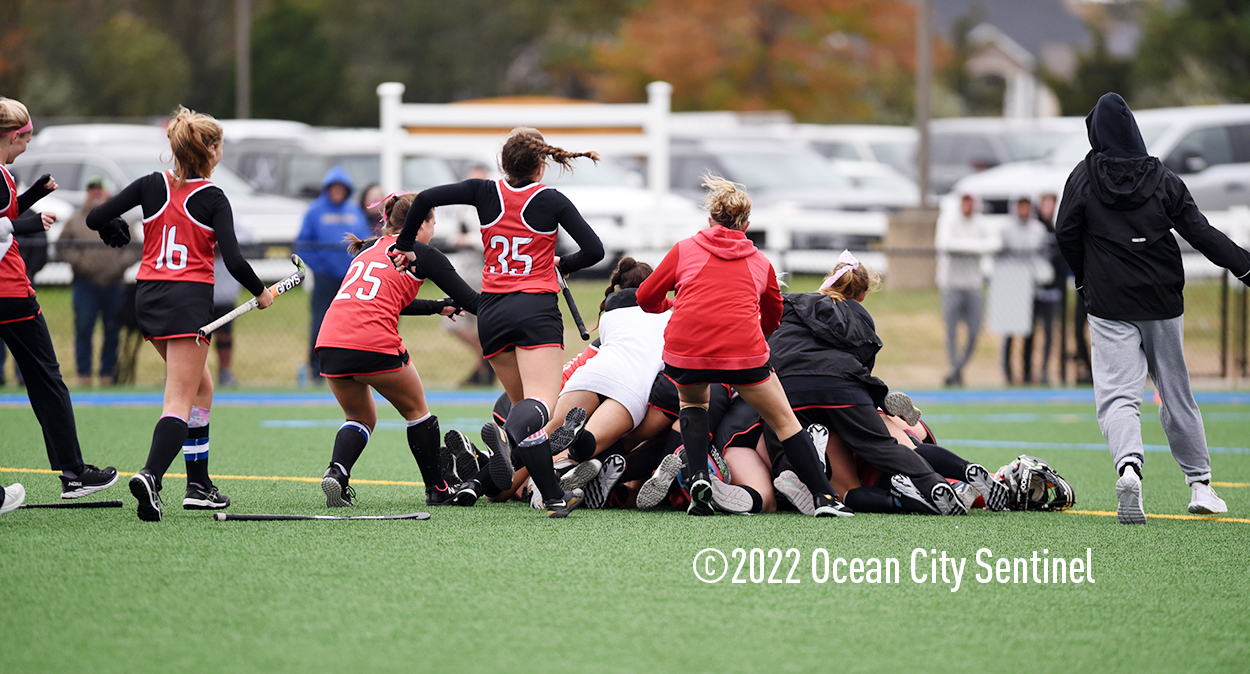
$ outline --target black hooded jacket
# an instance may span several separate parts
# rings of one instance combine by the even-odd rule
[[[1149,156],[1132,112],[1118,93],[1105,94],[1085,119],[1092,150],[1070,174],[1061,201],[1056,226],[1057,243],[1072,272],[1090,315],[1112,320],[1162,320],[1183,314],[1184,267],[1173,229],[1212,262],[1226,268],[1250,285],[1250,255],[1210,225],[1197,207],[1183,182],[1156,157]]]
[[[876,355],[883,345],[876,333],[874,319],[860,303],[853,300],[835,301],[821,293],[783,293],[783,311],[780,326],[768,338],[771,364],[780,379],[798,376],[824,376],[842,378],[866,389],[875,403],[880,404],[889,388],[878,378],[872,375]]]

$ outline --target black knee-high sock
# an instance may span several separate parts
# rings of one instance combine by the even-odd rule
[[[182,448],[188,434],[188,426],[186,421],[176,416],[163,416],[158,421],[154,429],[153,438],[148,457],[144,467],[157,478],[158,485],[171,464]]]
[[[681,431],[681,438],[685,447],[687,459],[687,465],[692,475],[697,472],[706,472],[710,439],[710,422],[708,409],[697,406],[689,406],[680,408],[679,419]]]
[[[844,495],[843,503],[856,512],[887,513],[899,513],[904,511],[899,501],[886,491],[874,486],[863,486],[850,490]]]
[[[188,483],[194,483],[206,489],[212,484],[208,471],[208,458],[209,424],[201,426],[188,428],[187,437],[183,444],[183,449]]]
[[[569,457],[573,460],[579,463],[584,462],[594,457],[597,445],[597,441],[594,435],[588,430],[583,430],[576,440],[569,447]]]
[[[825,476],[822,465],[818,458],[814,444],[809,434],[801,429],[789,438],[780,441],[786,457],[794,468],[796,474],[813,495],[824,494],[831,495],[835,493],[829,481]]]
[[[965,468],[970,463],[949,450],[933,444],[923,443],[914,451],[930,464],[936,472],[943,477],[961,480],[966,480]]]
[[[349,477],[355,463],[360,457],[370,438],[370,432],[367,426],[359,422],[348,421],[341,426],[336,435],[332,453],[331,464],[337,464],[344,475]]]
[[[476,482],[482,488],[482,495],[491,498],[499,495],[505,487],[500,487],[495,484],[491,474],[489,465],[485,465],[470,479]]]
[[[549,500],[562,498],[564,493],[553,465],[549,440],[544,436],[540,441],[530,440],[531,444],[527,445],[523,444],[515,448],[515,453],[521,460],[545,500]]]
[[[409,446],[417,464],[427,488],[447,488],[446,482],[443,476],[438,455],[440,444],[440,436],[438,420],[432,413],[420,420],[408,422],[407,435]]]

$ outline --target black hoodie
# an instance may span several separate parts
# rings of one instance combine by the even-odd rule
[[[874,402],[879,404],[889,390],[883,382],[871,374],[876,356],[883,345],[875,331],[875,323],[867,310],[854,300],[834,301],[826,295],[815,293],[783,293],[783,311],[780,326],[768,338],[771,364],[780,379],[796,376],[829,376],[848,380],[867,391]]]
[[[1173,318],[1183,314],[1184,271],[1178,243],[1170,230],[1174,230],[1214,263],[1230,270],[1245,283],[1250,284],[1250,255],[1209,224],[1197,207],[1183,182],[1155,157],[1149,156],[1130,108],[1117,93],[1104,94],[1085,120],[1092,149],[1070,175],[1061,200],[1056,226],[1056,239],[1091,315],[1112,320],[1156,320]]]

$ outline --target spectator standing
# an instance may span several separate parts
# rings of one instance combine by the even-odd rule
[[[380,236],[385,223],[383,214],[382,203],[386,195],[379,184],[371,183],[362,190],[359,204],[365,213],[366,219],[375,236]]]
[[[87,181],[85,202],[66,223],[58,241],[59,257],[71,265],[73,273],[72,297],[75,325],[75,353],[79,386],[90,386],[92,382],[93,336],[97,322],[103,322],[103,342],[100,349],[98,376],[101,385],[110,386],[116,382],[120,325],[118,317],[125,289],[124,276],[126,269],[139,260],[141,251],[139,246],[128,245],[121,248],[108,247],[99,241],[98,234],[87,227],[86,217],[91,210],[108,200],[111,195],[101,177],[92,177]]]
[[[1002,246],[995,259],[994,272],[990,283],[989,326],[990,330],[1003,336],[1001,363],[1006,383],[1010,385],[1015,383],[1012,364],[1012,352],[1015,339],[1029,336],[1033,333],[1035,291],[1040,284],[1051,280],[1051,271],[1044,257],[1047,232],[1045,226],[1033,217],[1032,201],[1027,197],[1020,197],[1015,202],[1015,213],[1004,222],[1000,234]],[[1030,355],[1026,349],[1023,355],[1023,371],[1031,378]]]
[[[1043,385],[1049,385],[1049,365],[1053,342],[1054,319],[1063,311],[1067,278],[1069,271],[1058,248],[1054,230],[1054,217],[1057,197],[1053,194],[1042,194],[1035,214],[1047,231],[1045,257],[1050,269],[1050,281],[1040,283],[1035,291],[1034,306],[1034,331],[1024,338],[1024,381],[1031,384],[1033,371],[1034,339],[1037,333],[1037,325],[1040,318],[1043,341],[1040,366],[1037,381]]]
[[[313,274],[309,344],[308,374],[311,381],[321,383],[320,366],[314,347],[324,316],[344,279],[352,259],[346,248],[345,238],[349,233],[363,240],[371,238],[372,230],[361,207],[350,199],[354,186],[349,174],[340,166],[334,166],[328,171],[322,183],[322,193],[308,208],[296,244],[296,251]]]
[[[983,258],[1002,247],[997,229],[981,215],[975,198],[968,193],[959,197],[959,206],[957,210],[943,209],[936,226],[935,247],[937,252],[936,283],[940,291],[946,332],[946,343],[950,369],[945,381],[946,386],[963,386],[963,370],[974,351],[981,326],[984,308],[984,273],[982,269]],[[959,323],[964,323],[967,331],[966,345],[960,347],[957,339]]]

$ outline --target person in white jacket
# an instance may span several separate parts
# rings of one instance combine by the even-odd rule
[[[982,324],[984,274],[981,263],[985,256],[996,252],[1002,247],[998,229],[981,215],[977,200],[970,194],[961,194],[958,209],[943,209],[936,226],[935,247],[937,253],[936,280],[941,296],[946,333],[946,343],[950,369],[945,381],[946,386],[961,386],[963,382],[963,370],[973,353]],[[958,326],[962,321],[966,326],[966,344],[961,347],[958,341]]]

